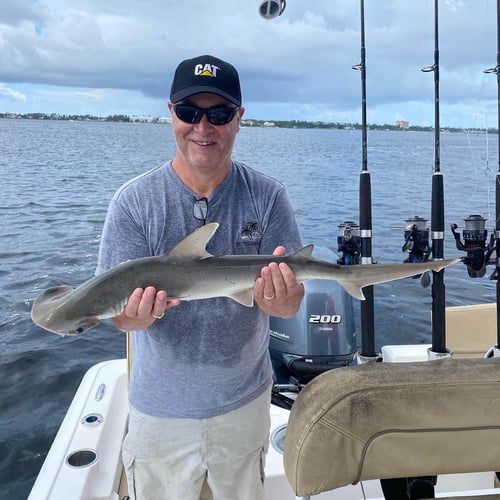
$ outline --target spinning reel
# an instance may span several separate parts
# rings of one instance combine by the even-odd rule
[[[406,252],[410,255],[403,261],[406,263],[411,263],[424,262],[428,260],[431,252],[431,249],[429,243],[430,230],[427,226],[427,220],[418,216],[404,220],[407,224],[407,225],[404,231],[404,236],[405,242],[402,248],[402,252]]]
[[[339,234],[337,238],[338,252],[342,252],[342,256],[338,258],[337,263],[341,265],[351,265],[360,263],[361,247],[360,226],[352,221],[346,221],[339,225]]]
[[[463,260],[467,267],[468,273],[471,278],[483,277],[486,272],[486,266],[495,248],[495,237],[492,233],[488,244],[487,242],[488,232],[485,226],[486,220],[480,215],[471,215],[464,219],[465,227],[462,232],[463,238],[462,243],[460,234],[457,230],[458,226],[454,222],[450,227],[456,241],[456,246],[458,250],[466,252],[467,256]],[[490,279],[497,279],[496,270],[490,277]]]

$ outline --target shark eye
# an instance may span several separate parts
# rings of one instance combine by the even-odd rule
[[[80,327],[76,329],[76,334],[80,334],[84,332],[86,330],[82,327]]]

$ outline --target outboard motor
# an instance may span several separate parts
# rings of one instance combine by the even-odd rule
[[[305,283],[305,295],[298,313],[290,319],[270,317],[270,353],[274,371],[275,384],[304,384],[322,372],[352,363],[356,354],[356,339],[352,297],[335,281],[325,280],[310,280]],[[325,248],[315,249],[313,254],[324,260],[335,262],[337,257],[334,252]]]

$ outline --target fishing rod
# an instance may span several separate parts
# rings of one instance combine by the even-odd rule
[[[498,118],[497,130],[499,135],[498,146],[498,172],[496,176],[496,188],[495,192],[496,208],[495,235],[496,267],[496,288],[497,332],[497,340],[495,348],[493,350],[495,357],[500,356],[500,0],[497,0],[497,66],[483,71],[486,73],[496,74],[497,78],[497,120]]]
[[[366,91],[366,71],[365,24],[365,17],[364,0],[360,0],[361,46],[361,62],[351,68],[361,72],[362,120],[362,169],[359,181],[359,221],[361,248],[361,264],[373,264],[372,253],[372,216],[371,183],[370,174],[368,170],[367,147]],[[374,299],[373,286],[368,286],[363,289],[366,300],[362,301],[360,306],[361,312],[361,358],[371,359],[379,357],[375,351],[374,316]]]
[[[434,140],[434,167],[432,179],[431,206],[431,235],[433,260],[440,260],[444,258],[444,230],[445,226],[444,215],[444,188],[443,177],[440,170],[440,119],[439,96],[439,13],[438,6],[439,0],[434,0],[434,62],[432,66],[423,68],[422,72],[434,72],[435,127]],[[432,294],[432,346],[429,355],[438,357],[448,352],[446,348],[445,315],[445,295],[444,270],[437,272],[433,271]]]

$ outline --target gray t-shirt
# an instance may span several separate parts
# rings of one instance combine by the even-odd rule
[[[155,416],[175,418],[207,418],[239,408],[260,395],[271,382],[271,367],[268,351],[268,316],[256,305],[250,309],[226,297],[185,302],[168,311],[163,319],[156,321],[148,330],[133,332],[133,364],[130,387],[130,403],[141,412]],[[124,184],[115,194],[110,203],[100,246],[97,274],[124,261],[147,256],[163,255],[204,222],[194,217],[193,208],[197,197],[178,177],[168,162]],[[292,206],[284,186],[279,182],[240,163],[233,162],[230,172],[209,199],[206,223],[217,222],[221,224],[206,249],[214,255],[237,254],[271,254],[278,245],[284,245],[289,253],[301,247],[300,237]]]

